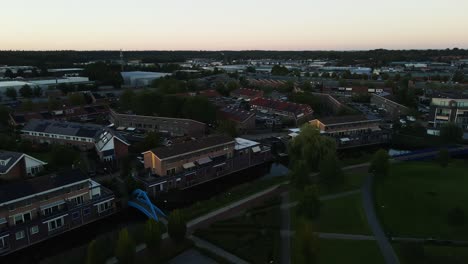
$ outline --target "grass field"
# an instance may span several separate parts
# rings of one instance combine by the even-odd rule
[[[439,246],[427,245],[423,247],[423,254],[417,263],[436,264],[442,263],[445,264],[463,264],[468,263],[468,251],[466,247],[459,247]],[[410,258],[403,253],[404,252],[402,248],[405,245],[401,244],[393,244],[394,248],[399,256],[400,262],[402,264],[412,264],[416,261],[414,258]]]
[[[376,241],[362,241],[340,240],[333,240],[319,239],[319,264],[335,264],[339,263],[354,264],[381,264],[385,263],[382,255],[381,254]]]
[[[357,193],[352,195],[332,200],[324,201],[321,208],[319,218],[316,224],[320,232],[333,233],[358,234],[367,235],[372,233],[368,225],[362,205],[361,193]]]
[[[451,239],[468,240],[468,222],[461,226],[452,226],[448,224],[448,212],[457,207],[461,208],[467,215],[468,212],[468,165],[460,162],[451,163],[446,169],[435,163],[419,162],[408,162],[392,165],[390,174],[386,180],[376,182],[376,205],[380,220],[387,231],[399,236],[426,237],[434,237],[440,239]]]

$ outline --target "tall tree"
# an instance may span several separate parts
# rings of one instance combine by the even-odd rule
[[[388,176],[390,167],[389,156],[386,150],[382,149],[381,149],[375,153],[371,161],[370,167],[369,168],[369,172],[370,172],[377,176],[377,177],[384,178]]]
[[[133,261],[135,257],[135,243],[131,237],[130,236],[127,229],[122,229],[119,233],[117,243],[116,242],[115,254],[120,263],[126,264],[130,264],[134,262]]]
[[[290,164],[290,174],[291,180],[296,189],[301,190],[302,190],[311,183],[309,175],[310,173],[310,169],[308,165],[307,167],[306,161],[301,159],[292,163],[292,167]]]
[[[19,93],[20,93],[22,97],[27,98],[28,98],[32,97],[33,93],[33,92],[32,88],[28,85],[27,84],[23,86],[19,89]]]
[[[320,171],[319,176],[321,183],[323,183],[327,186],[329,190],[337,186],[341,185],[344,181],[344,175],[335,152],[331,152],[326,154],[320,163]]]
[[[168,232],[170,237],[175,241],[179,243],[183,241],[185,238],[187,226],[186,228],[186,221],[181,211],[177,209],[173,211],[172,211],[170,215],[169,214],[168,225]]]
[[[104,262],[105,260],[101,258],[101,255],[97,247],[97,243],[96,240],[94,240],[90,242],[87,249],[86,262],[84,263],[89,264],[99,264]]]
[[[302,196],[299,202],[297,209],[298,214],[310,220],[316,219],[319,216],[321,203],[320,202],[318,195],[318,191],[317,186],[307,186],[304,191]]]
[[[293,249],[298,253],[293,255],[297,258],[293,260],[294,263],[305,264],[314,264],[318,262],[319,246],[319,240],[317,235],[314,231],[311,221],[301,221],[297,228],[296,233],[296,238],[299,246]]]
[[[5,95],[10,98],[14,100],[17,98],[17,93],[16,89],[12,88],[7,88],[5,92]]]
[[[144,239],[146,244],[150,249],[155,250],[159,249],[161,243],[162,229],[161,224],[153,219],[148,219],[144,227]]]

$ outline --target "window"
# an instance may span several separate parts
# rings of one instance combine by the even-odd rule
[[[106,211],[110,209],[111,202],[104,202],[106,203],[99,204],[98,208],[98,212],[100,213]]]
[[[77,205],[81,205],[82,204],[84,200],[84,196],[79,196],[77,197],[71,198],[70,201],[71,202]]]
[[[72,219],[75,220],[79,218],[80,216],[79,212],[73,212],[72,215]]]
[[[31,213],[29,212],[24,214],[15,215],[14,218],[15,225],[21,224],[31,220]]]
[[[52,231],[57,229],[63,226],[64,224],[64,218],[62,218],[64,217],[53,220],[49,222],[48,223],[48,227],[49,231]]]
[[[46,216],[53,214],[59,211],[60,209],[60,205],[56,205],[48,208],[43,209],[43,214]]]
[[[7,244],[5,240],[6,237],[1,237],[0,240],[0,249],[3,249],[7,248]]]
[[[25,238],[23,237],[25,237],[25,233],[23,230],[21,231],[16,232],[15,236],[17,241],[18,240]]]
[[[90,214],[90,209],[89,208],[85,208],[83,211],[83,215],[85,216]]]
[[[31,234],[36,234],[40,231],[39,230],[38,226],[32,226],[30,230]]]

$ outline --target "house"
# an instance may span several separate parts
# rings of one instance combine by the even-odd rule
[[[99,125],[75,123],[71,122],[47,120],[32,119],[23,127],[21,137],[32,141],[36,143],[58,144],[74,146],[82,150],[88,150],[95,149],[101,160],[108,161],[116,159],[120,159],[128,155],[128,151],[129,143],[122,137],[118,133]]]
[[[236,124],[237,131],[242,134],[255,129],[256,127],[256,113],[251,111],[247,111],[236,108],[230,107],[226,107],[219,110],[219,114],[226,120],[230,120]]]
[[[308,121],[312,118],[313,112],[312,108],[310,106],[303,104],[298,104],[279,100],[275,100],[263,98],[256,98],[250,102],[252,107],[259,112],[273,114],[289,120],[293,120],[297,126]]]
[[[380,127],[382,120],[378,119],[369,120],[365,116],[359,115],[355,115],[353,116],[347,116],[331,117],[311,120],[309,124],[318,129],[322,135],[331,137],[335,139],[338,148],[345,148],[356,147],[387,143],[390,138],[390,134],[386,130],[382,130]]]
[[[84,175],[79,169],[66,172],[44,176],[0,186],[0,255],[5,255],[37,243],[108,216],[116,211],[115,198],[112,192]]]
[[[125,114],[120,114],[111,109],[110,114],[110,120],[114,125],[116,127],[130,127],[152,131],[156,131],[160,133],[166,133],[172,136],[182,136],[199,137],[204,135],[206,130],[206,124],[192,119],[174,118],[153,116],[149,116]]]
[[[28,176],[34,176],[43,170],[43,168],[47,163],[37,159],[33,157],[23,153],[13,152],[0,150],[0,179],[4,180],[8,180],[19,179]]]
[[[244,88],[240,88],[231,92],[230,95],[232,97],[245,99],[243,100],[252,100],[258,98],[260,98],[264,96],[264,92],[260,90],[250,89]]]
[[[143,153],[144,159],[144,166],[147,171],[146,175],[135,178],[143,184],[150,195],[155,195],[160,192],[167,191],[171,189],[183,189],[239,171],[262,164],[271,160],[271,152],[269,147],[264,146],[257,142],[239,138],[234,138],[218,135],[206,137],[196,140],[176,144],[166,147],[161,147],[150,150]]]

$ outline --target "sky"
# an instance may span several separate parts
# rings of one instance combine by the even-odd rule
[[[0,6],[0,50],[204,50],[363,50],[381,48],[391,49],[468,48],[468,0],[462,0],[193,0],[31,0],[5,1]]]

